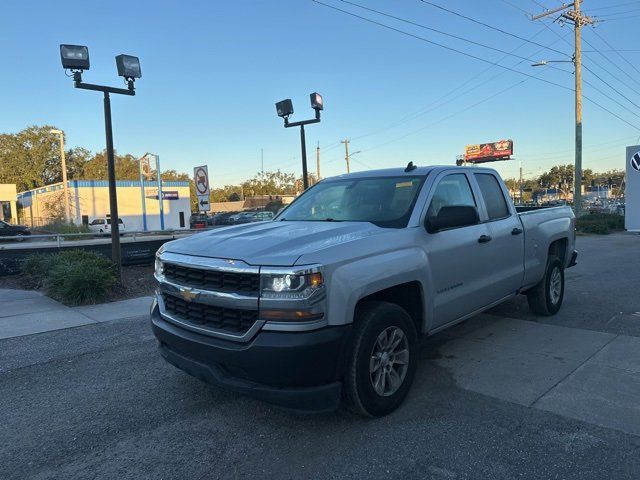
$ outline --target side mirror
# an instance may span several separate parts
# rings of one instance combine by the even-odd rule
[[[479,215],[476,207],[470,206],[444,206],[439,211],[437,216],[427,217],[426,226],[428,233],[434,233],[446,229],[474,225],[479,223]]]

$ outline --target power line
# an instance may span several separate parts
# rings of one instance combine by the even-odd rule
[[[640,71],[634,64],[630,62],[622,55],[618,52],[614,50],[615,53],[624,61],[633,68],[636,72],[640,73]],[[594,29],[593,31],[595,35],[603,41],[609,48],[613,49],[614,47]]]
[[[511,56],[522,60],[535,61],[530,58],[514,54],[513,51],[507,51],[460,36],[456,35],[440,30],[409,20],[399,17],[368,7],[346,0],[341,0],[342,2],[365,10],[371,12],[405,23],[424,29],[431,31],[465,42],[501,53],[504,55]]]
[[[598,18],[604,18],[616,16],[621,15],[625,15],[629,13],[635,13],[640,11],[640,9],[631,9],[633,10],[629,10],[620,12],[615,12],[607,14],[597,14]]]
[[[314,2],[324,6],[365,21],[402,34],[425,42],[445,49],[482,62],[499,67],[506,70],[556,86],[563,89],[573,91],[573,89],[555,82],[540,78],[486,59],[431,40],[425,38],[399,29],[354,13],[325,3],[319,0],[311,0]]]
[[[387,126],[359,136],[351,138],[354,140],[359,139],[379,133],[390,129],[412,120],[416,120],[420,116],[440,108],[472,92],[482,86],[507,73],[504,71],[492,76],[459,94],[443,102],[443,100],[461,89],[494,67],[489,65],[488,67],[451,90],[418,111],[404,117],[399,121]],[[521,64],[525,60],[522,60],[513,66]],[[526,44],[526,42],[515,48],[517,49]],[[545,49],[539,49],[534,55],[540,52]],[[544,28],[535,34],[535,36],[542,32]],[[506,55],[497,61],[502,61]]]
[[[420,0],[421,2],[470,21],[488,28],[518,39],[538,46],[554,52],[569,57],[571,56],[566,53],[561,51],[536,42],[530,41],[520,36],[491,25],[480,21],[473,18],[431,2],[427,0]]]
[[[607,18],[600,21],[605,22],[607,23],[613,21],[627,20],[631,19],[638,18],[640,17],[640,15],[631,15],[633,16],[628,16],[616,18]]]
[[[468,20],[486,27],[500,32],[510,36],[524,40],[523,38],[519,36],[503,30],[475,19],[467,16],[434,3],[427,0],[420,0],[421,2],[432,6],[452,14]],[[635,106],[639,108],[635,103],[626,96],[620,92],[616,88],[611,85],[585,66],[585,68],[589,71],[615,91]],[[549,50],[557,52],[564,54],[564,53],[560,51],[547,46],[541,45],[536,42],[529,42],[546,48]],[[608,96],[596,87],[595,88],[602,94],[608,98],[613,100],[610,96]],[[593,103],[601,106],[594,101],[590,100]],[[617,115],[614,116],[623,119]],[[625,123],[631,124],[625,120]],[[635,112],[631,112],[636,116]],[[584,82],[589,85],[594,87],[586,82]],[[620,103],[614,100],[617,103],[620,105]],[[606,110],[611,113],[613,113],[609,110]],[[547,8],[543,6],[543,8]]]
[[[590,11],[602,10],[606,9],[617,8],[622,6],[635,5],[640,5],[640,2],[636,1],[632,1],[634,2],[629,2],[601,7],[596,7],[587,9]]]
[[[627,72],[614,62],[608,57],[601,52],[594,46],[585,39],[581,39],[588,45],[595,49],[595,51],[604,58],[615,67],[634,81],[640,84],[637,79],[628,74]],[[597,66],[605,71],[615,79],[619,82],[624,85],[635,93],[640,95],[640,93],[628,84],[617,77],[596,62],[592,58],[592,62]],[[563,40],[566,43],[570,45],[568,41],[543,21],[542,24],[546,28],[559,38]],[[605,83],[599,76],[585,65],[584,68],[593,74],[598,78]],[[587,85],[593,86],[593,85],[585,81]],[[612,88],[617,91],[615,88],[611,87]]]
[[[573,91],[572,88],[525,73],[467,53],[432,41],[425,38],[399,29],[354,13],[325,3],[319,0],[313,0],[314,2],[345,14],[365,21],[402,34],[446,49],[502,68],[520,74],[529,78],[533,78],[556,86],[563,89]],[[361,151],[363,152],[368,151],[402,139],[421,131],[465,111],[486,101],[502,93],[523,83],[525,79],[490,96],[460,111],[456,112],[433,123],[397,138]],[[636,130],[640,130],[640,128],[634,125],[589,97],[584,96],[585,99],[622,121]],[[540,45],[545,49],[555,50],[544,45]],[[536,43],[523,39],[529,43]],[[425,0],[420,1],[431,4]],[[459,15],[456,11],[452,13]],[[437,6],[439,8],[445,8]]]

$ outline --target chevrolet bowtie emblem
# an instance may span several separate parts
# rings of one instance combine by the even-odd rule
[[[198,295],[198,293],[192,291],[192,289],[188,288],[180,288],[180,293],[182,297],[186,302],[190,302],[194,300]]]

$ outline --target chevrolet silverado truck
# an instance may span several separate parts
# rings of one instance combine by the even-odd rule
[[[406,167],[348,174],[323,180],[310,188],[271,221],[226,227],[166,243],[156,254],[155,275],[158,285],[150,319],[162,355],[169,363],[204,381],[293,409],[309,411],[335,410],[344,401],[351,409],[368,416],[382,416],[398,408],[411,387],[419,357],[419,338],[434,334],[522,293],[526,295],[531,309],[538,315],[554,315],[561,307],[565,287],[564,270],[576,263],[574,215],[569,207],[544,208],[518,213],[502,180],[493,169],[470,167],[416,167],[411,164]]]

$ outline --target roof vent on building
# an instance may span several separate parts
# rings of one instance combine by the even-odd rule
[[[418,167],[414,165],[412,161],[410,161],[407,165],[404,171],[406,172],[410,172],[416,169]]]

